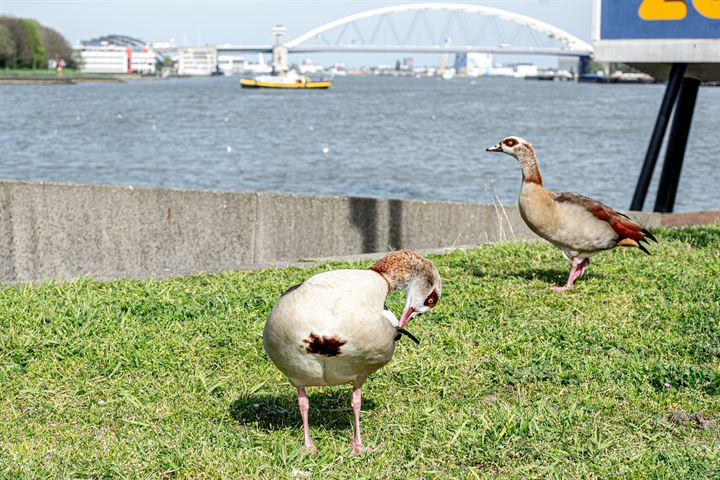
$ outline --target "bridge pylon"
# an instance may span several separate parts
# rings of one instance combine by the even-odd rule
[[[286,29],[283,25],[277,25],[272,29],[275,36],[275,43],[272,49],[272,64],[274,72],[283,72],[288,70],[288,48],[286,47],[283,39]]]

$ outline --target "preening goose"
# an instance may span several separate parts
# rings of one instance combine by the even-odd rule
[[[410,251],[400,251],[388,255],[366,270],[337,270],[320,273],[291,288],[281,295],[270,314],[264,327],[263,344],[269,357],[297,390],[298,402],[303,424],[305,451],[312,454],[317,451],[309,432],[308,420],[309,402],[304,387],[353,383],[352,404],[354,414],[354,431],[351,454],[358,454],[362,450],[359,419],[361,404],[361,388],[366,377],[390,361],[395,348],[394,341],[404,334],[417,341],[404,327],[413,317],[431,310],[439,301],[442,286],[438,271],[430,261]],[[384,305],[388,292],[396,290],[406,291],[406,305],[399,321]]]
[[[651,233],[625,215],[614,210],[600,202],[575,193],[556,193],[544,188],[542,182],[533,145],[518,137],[512,136],[503,139],[496,145],[486,149],[490,152],[500,152],[505,153],[517,159],[522,169],[522,184],[519,200],[519,207],[521,216],[532,231],[561,249],[572,265],[566,285],[551,287],[558,292],[573,288],[575,280],[582,276],[590,262],[590,257],[601,251],[611,249],[617,246],[635,247],[649,254],[642,242],[647,242],[647,238],[657,241]]]

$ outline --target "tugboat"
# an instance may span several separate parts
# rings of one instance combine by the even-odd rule
[[[244,88],[263,88],[286,89],[327,89],[332,85],[332,81],[328,80],[311,80],[307,75],[300,75],[293,70],[279,74],[267,75],[259,75],[252,79],[246,78],[240,79],[240,85]]]

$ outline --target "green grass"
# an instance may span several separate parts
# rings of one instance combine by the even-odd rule
[[[50,70],[46,68],[30,69],[6,69],[0,68],[0,77],[47,77],[56,78],[58,75],[56,70]],[[72,78],[88,76],[96,77],[103,76],[113,76],[113,74],[101,73],[92,73],[84,72],[74,69],[67,68],[63,70],[63,78]]]
[[[266,357],[260,344],[264,320],[281,291],[316,272],[350,265],[362,269],[370,262],[196,276],[160,281],[78,282],[7,287],[0,292],[0,478],[291,478],[293,470],[319,478],[720,478],[720,225],[682,230],[655,229],[660,242],[649,257],[634,249],[620,249],[597,256],[573,292],[556,295],[548,286],[565,280],[569,265],[559,251],[545,243],[501,244],[432,257],[444,280],[443,296],[436,310],[411,322],[410,328],[421,340],[419,347],[403,338],[393,360],[365,383],[362,421],[364,443],[375,451],[361,457],[348,457],[352,432],[349,387],[310,388],[311,427],[320,455],[303,456],[301,427],[293,389]],[[711,423],[682,422],[683,413],[699,413]],[[403,297],[393,294],[388,305],[399,314]]]

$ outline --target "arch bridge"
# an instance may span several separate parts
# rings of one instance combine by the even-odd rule
[[[222,51],[273,52],[273,65],[277,68],[286,68],[288,53],[334,52],[421,53],[459,53],[478,52],[500,54],[530,54],[577,57],[585,57],[592,54],[593,49],[591,45],[566,31],[531,17],[496,8],[460,3],[420,3],[393,6],[373,9],[346,16],[317,27],[297,37],[285,42],[283,38],[285,30],[282,26],[275,27],[276,41],[274,45],[222,46]]]

